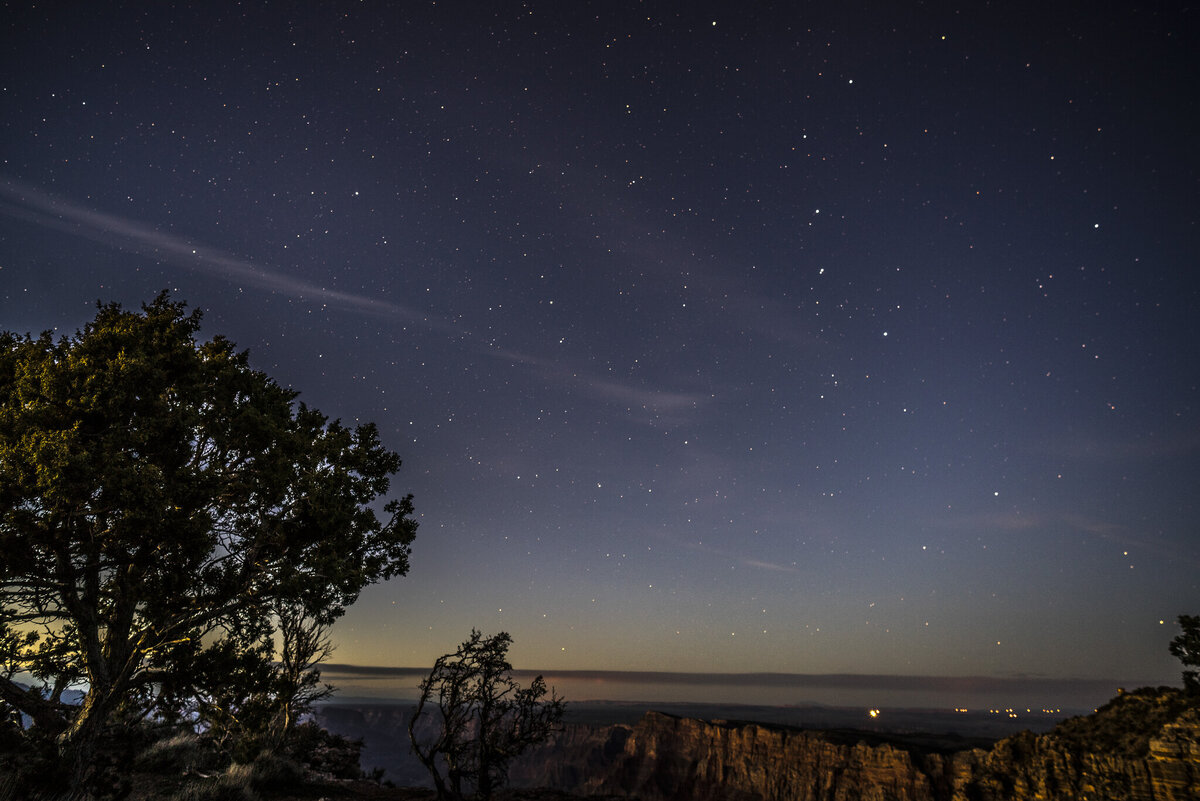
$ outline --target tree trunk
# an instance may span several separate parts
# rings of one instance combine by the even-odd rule
[[[57,738],[63,772],[69,787],[68,799],[81,799],[87,797],[87,788],[106,717],[102,695],[93,687],[85,697],[77,715],[66,730]]]
[[[476,797],[482,801],[490,801],[494,790],[493,783],[491,757],[491,751],[485,736],[481,733],[478,746],[478,773],[476,785]]]

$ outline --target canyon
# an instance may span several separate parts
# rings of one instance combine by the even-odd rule
[[[1093,714],[1068,719],[1046,733],[1020,732],[990,744],[962,737],[904,732],[877,732],[847,729],[808,729],[746,721],[704,720],[650,711],[634,723],[568,725],[549,742],[512,763],[509,780],[516,787],[545,787],[582,796],[611,796],[656,801],[1010,801],[1018,799],[1140,801],[1181,801],[1200,798],[1200,700],[1174,689],[1160,688],[1121,694]],[[420,778],[418,772],[397,767],[389,767],[397,784]],[[402,751],[398,736],[391,736],[389,746]]]

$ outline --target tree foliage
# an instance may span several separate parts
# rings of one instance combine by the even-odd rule
[[[566,703],[549,690],[541,675],[523,689],[511,678],[512,667],[506,657],[513,638],[505,631],[486,638],[475,630],[456,652],[439,657],[427,678],[420,683],[421,697],[408,729],[415,753],[431,774],[440,799],[463,799],[465,790],[474,789],[475,798],[487,799],[507,781],[508,762],[530,746],[542,742],[559,727]],[[427,718],[433,717],[431,732]]]
[[[1173,639],[1169,646],[1170,653],[1179,659],[1185,669],[1182,673],[1185,690],[1191,693],[1200,694],[1200,670],[1195,669],[1200,667],[1200,616],[1180,615],[1178,621],[1182,632]]]
[[[100,306],[94,320],[72,336],[0,334],[0,701],[28,716],[32,728],[55,739],[77,782],[105,726],[216,693],[239,670],[263,670],[251,665],[282,623],[299,659],[280,668],[301,698],[314,689],[313,666],[325,647],[320,632],[351,604],[365,585],[406,573],[414,528],[410,495],[378,505],[401,461],[382,446],[374,425],[346,426],[297,401],[297,394],[249,367],[247,355],[221,336],[198,342],[200,315],[163,294],[137,314],[114,304]],[[67,703],[70,687],[83,689],[82,704]]]

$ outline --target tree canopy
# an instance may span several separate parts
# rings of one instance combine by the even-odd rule
[[[53,736],[79,772],[104,727],[119,716],[144,715],[196,676],[181,682],[203,652],[258,638],[281,608],[323,627],[341,615],[365,585],[406,573],[415,528],[410,496],[384,501],[400,459],[382,446],[374,424],[348,427],[297,401],[297,394],[250,367],[247,355],[222,336],[198,342],[201,315],[163,294],[136,313],[114,304],[100,306],[94,320],[72,336],[0,334],[0,701],[30,717],[33,728]],[[82,704],[67,704],[63,694],[71,686],[84,692]]]
[[[1200,694],[1200,658],[1200,615],[1179,615],[1178,622],[1182,632],[1172,640],[1169,646],[1169,650],[1172,655],[1178,658],[1184,667],[1182,677],[1185,689],[1189,692],[1195,694]]]

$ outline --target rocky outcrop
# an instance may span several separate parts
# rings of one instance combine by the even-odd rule
[[[1177,710],[1163,723],[1161,712],[1171,713],[1172,703],[1154,703],[1175,697],[1142,695],[1119,698],[1092,716],[1067,722],[1049,734],[1037,736],[1026,733],[1001,740],[992,750],[957,753],[954,758],[953,801],[1006,801],[1010,799],[1104,799],[1114,801],[1195,801],[1200,798],[1200,708]]]
[[[633,727],[626,725],[601,725],[569,724],[553,736],[550,742],[526,752],[510,764],[508,777],[511,785],[524,788],[541,787],[560,789],[592,787],[598,783],[598,778],[607,775],[615,764],[624,757],[627,741]]]
[[[622,753],[606,773],[576,788],[574,792],[631,795],[647,801],[710,800],[848,801],[852,799],[919,801],[938,797],[937,784],[943,780],[944,765],[935,758],[932,762],[887,742],[852,741],[832,732],[789,730],[750,723],[706,722],[649,713],[630,733]]]
[[[649,801],[859,801],[1015,801],[1034,798],[1049,801],[1180,801],[1200,799],[1200,710],[1177,691],[1149,691],[1121,696],[1092,716],[1069,720],[1048,734],[1023,733],[997,742],[991,749],[948,750],[945,741],[865,732],[802,730],[756,724],[695,720],[650,712],[634,727],[571,727],[544,751],[531,754],[513,778],[516,784],[550,786],[579,794],[624,796]]]
[[[1200,716],[1200,709],[1189,709],[1175,721],[1164,725],[1157,736],[1150,739],[1148,746],[1148,759],[1153,784],[1164,791],[1163,798],[1200,798]]]
[[[364,771],[383,770],[387,779],[400,786],[430,786],[431,782],[426,770],[412,753],[407,728],[413,710],[407,705],[377,704],[328,704],[316,708],[314,716],[319,725],[331,732],[353,739],[363,740],[364,745],[359,762]]]

